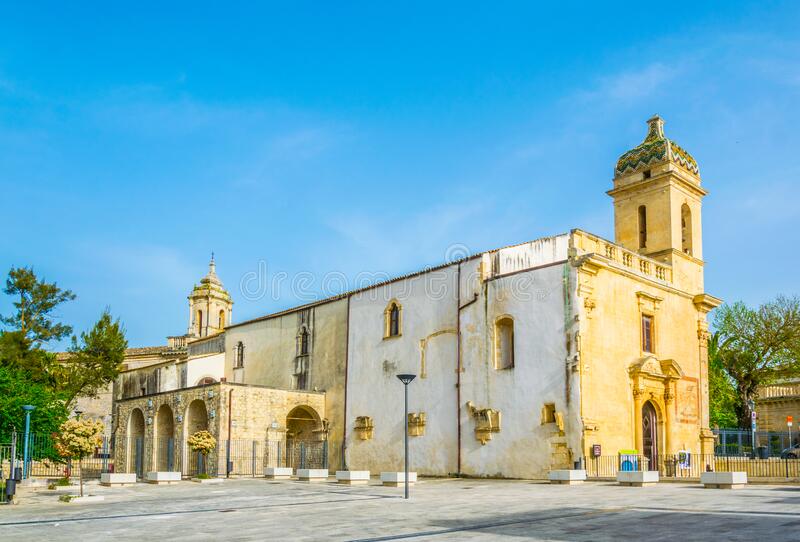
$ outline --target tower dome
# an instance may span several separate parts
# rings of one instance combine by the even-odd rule
[[[648,120],[649,130],[643,142],[637,146],[621,155],[617,162],[615,170],[615,176],[619,176],[642,170],[647,169],[653,164],[667,162],[675,163],[694,175],[699,177],[699,169],[696,161],[688,152],[664,135],[664,121],[659,115],[655,115]]]
[[[199,284],[194,286],[188,298],[190,307],[189,335],[197,337],[203,337],[221,332],[225,327],[231,323],[233,301],[216,273],[216,266],[214,256],[212,252],[208,273],[201,279]]]

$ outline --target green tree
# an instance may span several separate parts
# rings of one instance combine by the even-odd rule
[[[94,397],[114,380],[124,359],[127,342],[123,327],[119,320],[114,320],[107,309],[90,331],[81,333],[80,341],[74,336],[69,354],[59,365],[57,378],[59,387],[65,392],[68,402],[72,402],[78,396]]]
[[[31,413],[31,427],[38,433],[49,434],[56,431],[60,425],[68,416],[68,411],[63,394],[57,392],[48,386],[32,381],[25,371],[0,366],[0,441],[7,442],[11,433],[14,428],[21,433],[24,429],[25,415],[22,406],[28,404],[38,407]]]
[[[738,421],[735,407],[737,399],[736,389],[731,379],[726,373],[719,356],[719,333],[715,333],[708,339],[709,391],[709,401],[710,421],[711,425],[726,428],[737,427]]]
[[[722,306],[716,312],[714,324],[718,336],[715,357],[723,371],[730,379],[735,389],[736,399],[733,405],[740,428],[749,427],[751,416],[750,401],[756,401],[759,386],[783,379],[800,376],[800,298],[779,296],[773,301],[768,302],[754,310],[739,302]]]
[[[52,353],[43,348],[53,342],[63,340],[72,333],[72,327],[56,321],[55,312],[60,305],[76,298],[72,292],[38,278],[32,268],[22,268],[10,269],[4,292],[16,298],[13,304],[17,312],[10,316],[0,316],[0,322],[6,329],[0,332],[0,366],[15,370],[16,378],[43,385],[62,400],[67,407],[79,396],[95,396],[113,381],[123,360],[127,343],[122,324],[106,310],[90,331],[81,333],[80,338],[73,336],[67,355],[59,359]]]
[[[67,301],[75,299],[75,295],[69,290],[63,290],[54,283],[49,283],[38,278],[32,268],[15,268],[11,267],[3,293],[19,298],[12,303],[16,309],[16,313],[8,317],[0,316],[0,323],[19,332],[24,340],[28,341],[30,349],[37,349],[52,341],[58,341],[70,335],[73,329],[69,326],[56,321],[53,311],[61,304]]]

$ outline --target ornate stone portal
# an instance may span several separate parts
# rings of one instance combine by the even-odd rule
[[[670,408],[676,396],[676,384],[683,376],[683,372],[679,365],[673,360],[658,360],[654,355],[648,355],[630,366],[629,373],[632,383],[634,403],[636,444],[642,451],[645,447],[645,437],[643,427],[643,408],[648,401],[655,410],[657,426],[654,428],[655,440],[653,444],[659,453],[670,453],[670,436],[673,422]]]

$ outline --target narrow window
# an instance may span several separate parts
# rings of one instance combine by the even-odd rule
[[[397,305],[393,305],[390,311],[390,336],[395,336],[399,335],[399,319],[400,317],[399,308]]]
[[[304,328],[301,332],[300,341],[300,355],[307,355],[309,352],[309,332]]]
[[[384,338],[395,337],[400,336],[402,331],[402,307],[395,301],[391,301],[385,310],[384,315]]]
[[[514,367],[514,323],[511,317],[506,316],[498,319],[495,324],[495,369],[508,369]]]
[[[225,311],[220,309],[219,314],[219,330],[223,330],[225,326]]]
[[[647,224],[646,207],[643,205],[638,207],[639,240],[639,248],[641,249],[646,248],[647,238]]]
[[[244,345],[240,340],[237,344],[234,351],[234,368],[243,368],[244,364]]]
[[[645,170],[643,173],[643,179],[650,179],[651,177],[651,170]]]
[[[197,310],[197,317],[198,335],[202,335],[202,329],[203,323],[202,325],[203,319],[203,314],[201,310]]]
[[[649,353],[653,353],[653,317],[650,315],[642,315],[641,330],[642,328],[642,351]]]
[[[682,251],[687,254],[692,255],[692,222],[691,211],[688,205],[684,203],[681,208],[681,221],[682,243]]]

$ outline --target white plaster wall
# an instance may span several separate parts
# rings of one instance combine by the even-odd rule
[[[541,411],[544,403],[554,403],[557,411],[563,412],[566,421],[570,419],[567,392],[565,313],[565,278],[571,271],[568,263],[557,263],[550,266],[488,281],[483,286],[479,302],[472,305],[462,313],[463,346],[462,405],[470,400],[478,409],[491,408],[502,412],[501,430],[484,446],[474,437],[475,422],[466,408],[462,408],[462,472],[471,476],[544,477],[550,468],[553,438],[558,439],[556,424],[541,425]],[[499,370],[494,369],[494,320],[501,315],[511,315],[514,320],[515,365],[513,369]]]
[[[175,363],[173,362],[159,368],[158,371],[160,372],[159,379],[159,390],[160,392],[176,390],[180,384],[179,371]]]
[[[186,362],[187,370],[187,386],[190,387],[197,385],[199,380],[205,377],[211,377],[218,381],[225,376],[225,353],[217,353],[190,359]]]
[[[395,282],[354,295],[350,307],[347,412],[347,464],[350,469],[401,470],[403,463],[403,430],[404,422],[403,385],[395,376],[400,373],[420,374],[420,341],[439,331],[451,330],[429,339],[426,352],[427,377],[418,376],[409,386],[409,412],[426,412],[426,432],[424,436],[410,438],[410,467],[421,474],[449,474],[457,471],[457,422],[455,389],[456,377],[456,287],[457,265]],[[402,304],[402,333],[400,337],[384,339],[384,310],[393,297]],[[374,437],[370,440],[360,440],[354,430],[356,416],[371,416],[374,422]]]
[[[569,235],[560,235],[539,239],[518,245],[504,248],[498,251],[499,265],[499,274],[506,274],[566,259],[569,246]]]

